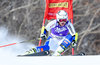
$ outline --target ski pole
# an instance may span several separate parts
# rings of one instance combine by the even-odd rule
[[[9,46],[17,44],[18,43],[12,43],[10,44],[5,45],[1,46],[0,47],[0,48]]]
[[[23,41],[16,43],[12,43],[0,46],[0,48],[9,46],[14,45],[20,43],[24,43],[30,41],[35,41],[33,40],[29,40],[27,41]]]
[[[42,26],[41,33],[42,35],[44,32],[44,28],[46,27]],[[39,45],[37,46],[41,46],[42,39],[40,37]]]
[[[42,26],[41,33],[42,35],[44,32],[45,26],[44,28],[45,21],[45,17],[44,17]],[[40,38],[38,47],[39,46],[41,46],[42,39]]]

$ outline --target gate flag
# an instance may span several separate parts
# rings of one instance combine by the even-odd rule
[[[68,18],[70,21],[70,18],[73,25],[73,8],[72,4],[73,0],[46,0],[46,5],[44,17],[44,21],[46,18],[47,20],[56,19],[56,13],[60,10],[65,10],[68,14]]]

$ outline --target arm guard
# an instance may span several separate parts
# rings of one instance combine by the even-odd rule
[[[73,24],[68,21],[68,26],[67,26],[70,33],[73,37],[73,39],[75,42],[76,43],[78,39],[78,33],[76,33],[73,25],[71,25]]]
[[[74,26],[72,25],[73,24],[68,21],[68,23],[67,27],[69,31],[69,33],[73,36],[74,36],[76,32],[75,31]]]

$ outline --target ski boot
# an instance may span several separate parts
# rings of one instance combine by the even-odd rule
[[[35,48],[34,48],[30,49],[30,50],[25,52],[25,55],[28,54],[38,53],[37,52]]]
[[[49,51],[49,46],[47,45],[43,45],[45,46],[41,46],[34,48],[30,49],[30,50],[25,52],[25,54],[32,54],[41,52],[45,51]]]
[[[61,53],[64,52],[64,49],[59,46],[55,52],[52,56],[61,56]]]

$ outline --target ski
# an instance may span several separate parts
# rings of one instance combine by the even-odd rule
[[[83,56],[87,55],[83,52],[81,52],[75,55],[73,56]]]
[[[22,55],[18,55],[18,57],[27,56],[46,56],[50,54],[50,52],[48,51],[42,51],[44,52],[40,52],[31,54]]]

